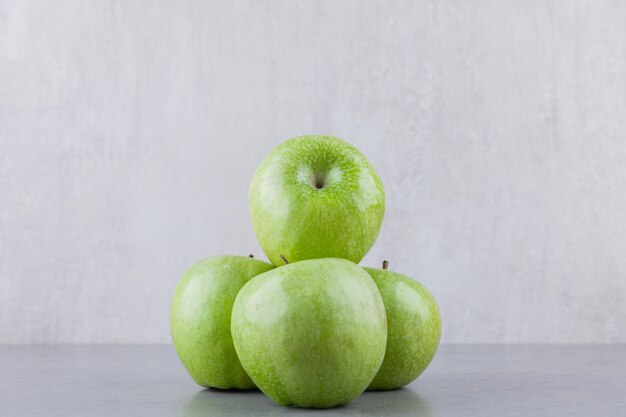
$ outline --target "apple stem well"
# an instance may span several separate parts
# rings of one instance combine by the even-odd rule
[[[286,257],[282,254],[280,254],[280,258],[286,263],[284,264],[289,264],[289,262]]]
[[[309,182],[311,187],[316,189],[319,190],[325,187],[326,177],[326,173],[321,172],[317,172],[312,175],[311,176]]]
[[[247,256],[250,258],[254,258],[254,253],[253,255],[252,253]]]
[[[382,268],[385,270],[387,270],[389,265],[389,262],[386,260],[384,260],[382,264]]]

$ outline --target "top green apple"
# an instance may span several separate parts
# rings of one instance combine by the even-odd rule
[[[249,189],[249,209],[254,230],[261,246],[271,263],[277,266],[282,265],[281,254],[291,262],[303,260],[330,257],[346,259],[356,263],[360,262],[373,245],[379,233],[385,209],[385,196],[382,181],[366,157],[355,147],[336,137],[316,135],[310,135],[292,138],[273,149],[258,166]]]

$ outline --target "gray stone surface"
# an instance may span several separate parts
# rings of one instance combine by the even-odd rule
[[[4,417],[45,416],[78,416],[85,417],[108,416],[174,416],[179,417],[236,415],[249,416],[300,415],[333,416],[511,417],[541,417],[588,416],[623,417],[626,412],[626,346],[556,345],[448,345],[442,347],[430,368],[408,388],[394,391],[365,393],[349,405],[321,412],[286,408],[276,405],[259,392],[227,392],[199,388],[187,375],[171,346],[114,346],[50,347],[42,346],[0,347],[0,415]]]
[[[290,136],[313,132],[334,134],[353,142],[369,156],[386,184],[388,208],[380,238],[363,265],[376,265],[389,258],[392,268],[421,280],[439,300],[444,318],[444,341],[481,343],[626,342],[626,192],[626,2],[614,0],[460,1],[456,0],[228,1],[112,0],[0,1],[0,343],[168,343],[169,302],[176,282],[190,264],[209,255],[260,253],[248,219],[246,191],[256,164],[271,147]]]

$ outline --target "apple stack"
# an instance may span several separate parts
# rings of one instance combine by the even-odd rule
[[[385,196],[382,181],[366,157],[353,146],[335,137],[310,135],[293,138],[276,147],[258,166],[249,190],[249,208],[255,233],[271,264],[246,256],[225,256],[211,257],[192,266],[177,285],[171,308],[171,333],[178,355],[192,378],[201,386],[224,389],[251,389],[257,387],[280,405],[316,408],[326,408],[350,402],[366,390],[387,390],[402,387],[417,378],[432,360],[438,347],[441,333],[441,319],[436,301],[424,286],[406,276],[388,270],[386,260],[382,269],[357,266],[377,239],[385,211]]]

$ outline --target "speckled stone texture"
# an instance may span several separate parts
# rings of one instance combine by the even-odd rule
[[[385,185],[387,210],[379,238],[362,264],[373,266],[388,258],[394,270],[422,281],[438,300],[443,315],[443,342],[626,342],[626,192],[626,35],[626,2],[608,0],[470,1],[229,1],[51,1],[0,1],[0,343],[169,343],[169,304],[177,281],[194,261],[221,254],[262,256],[247,215],[247,188],[259,160],[276,144],[298,134],[321,133],[345,138],[359,148],[375,166]]]

